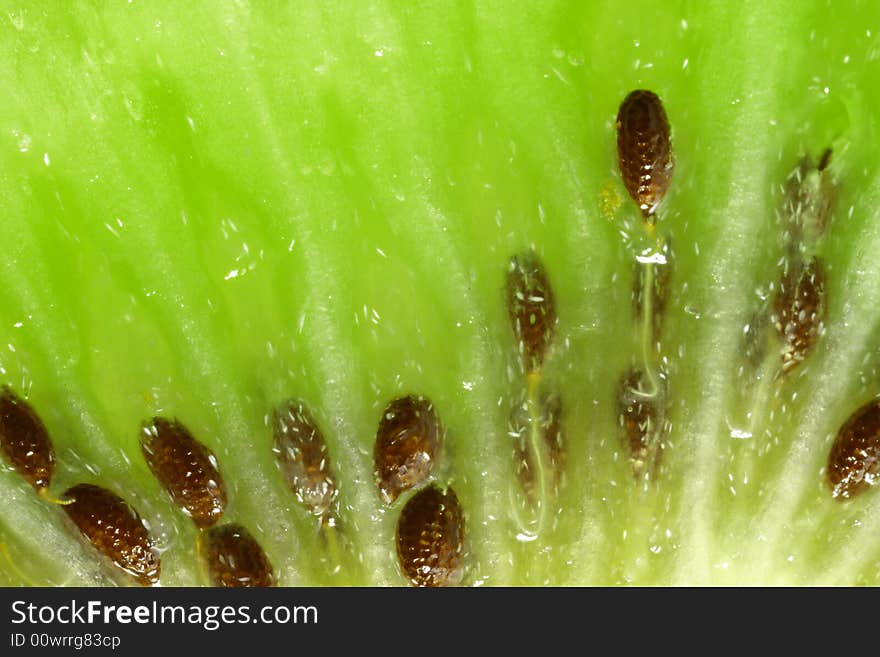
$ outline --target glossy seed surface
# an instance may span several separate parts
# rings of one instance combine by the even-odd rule
[[[134,578],[141,585],[146,586],[158,584],[160,576],[160,559],[149,532],[137,511],[118,495],[104,488],[90,484],[79,484],[66,491],[65,497],[73,502],[61,506],[68,516],[94,547],[123,571]]]
[[[773,324],[782,341],[782,369],[787,373],[803,362],[812,351],[824,331],[827,311],[826,294],[826,277],[824,263],[818,258],[812,258],[808,263],[802,264],[796,259],[781,276],[774,304]]]
[[[141,435],[141,447],[144,457],[152,472],[182,511],[190,516],[199,528],[209,527],[216,523],[223,514],[227,501],[226,488],[214,454],[194,437],[180,421],[157,417],[144,426]]]
[[[374,467],[380,494],[387,504],[393,503],[402,493],[415,487],[427,479],[439,455],[443,437],[443,429],[431,402],[422,396],[409,396],[393,400],[385,409],[378,429],[374,451]]]
[[[285,479],[299,502],[312,514],[320,516],[330,513],[338,494],[336,482],[332,472],[329,452],[323,435],[308,408],[299,400],[287,400],[274,411],[274,452]]]
[[[209,575],[214,586],[226,588],[269,587],[275,585],[275,575],[269,559],[257,541],[242,525],[229,524],[211,528],[202,535],[200,543],[203,557],[206,563]]]
[[[53,447],[46,428],[34,409],[26,402],[5,386],[0,393],[0,447],[7,462],[37,490],[45,490],[50,484],[55,468],[55,456]]]
[[[451,487],[442,492],[437,486],[430,486],[418,492],[407,502],[398,521],[397,534],[397,551],[400,565],[403,572],[413,585],[423,587],[453,586],[461,582],[463,575],[463,561],[464,523],[462,510],[458,499]]]
[[[506,296],[507,308],[522,366],[528,374],[541,369],[553,336],[557,319],[554,297],[547,273],[538,255],[531,250],[515,256],[510,260],[506,284]]]
[[[638,206],[647,221],[652,222],[652,216],[668,190],[673,171],[669,125],[666,113],[660,98],[653,92],[646,90],[637,90],[630,93],[621,104],[617,118],[617,130],[618,164],[624,184],[630,196]]]
[[[833,497],[840,499],[849,499],[865,491],[880,481],[880,401],[874,400],[861,407],[851,415],[841,427],[830,452],[826,473]]]

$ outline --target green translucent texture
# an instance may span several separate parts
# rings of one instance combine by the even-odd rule
[[[52,492],[86,479],[112,487],[138,507],[162,542],[164,585],[202,584],[194,526],[161,491],[138,451],[139,423],[157,413],[177,416],[216,453],[230,490],[229,519],[246,524],[263,545],[284,584],[405,584],[394,555],[394,526],[401,507],[385,508],[372,481],[372,447],[383,406],[397,394],[419,393],[432,398],[448,432],[438,480],[453,484],[468,517],[469,584],[876,583],[880,580],[880,498],[874,490],[845,505],[831,499],[822,472],[834,432],[850,412],[878,392],[880,356],[880,168],[876,154],[880,69],[880,5],[875,2],[574,2],[370,2],[5,3],[0,16],[0,379],[28,396],[51,431],[61,461]],[[672,128],[676,170],[658,230],[672,238],[677,257],[662,346],[669,363],[672,432],[660,480],[648,488],[634,483],[616,425],[615,385],[637,350],[630,302],[632,263],[641,228],[616,171],[614,119],[621,99],[634,88],[650,88],[663,98]],[[780,187],[804,151],[817,155],[830,144],[841,188],[832,228],[822,248],[828,267],[829,326],[809,362],[781,385],[760,388],[740,374],[742,329],[778,269]],[[506,425],[515,369],[513,340],[502,299],[509,256],[532,245],[541,253],[556,293],[560,323],[544,379],[561,393],[569,453],[567,483],[537,540],[520,542],[513,510],[513,453]],[[15,472],[0,470],[0,537],[10,558],[0,561],[0,583],[107,584],[110,572],[64,522],[62,510],[39,498]],[[324,428],[338,477],[348,541],[337,561],[275,467],[266,415],[290,395],[305,399]],[[736,438],[751,404],[767,409],[751,438]]]

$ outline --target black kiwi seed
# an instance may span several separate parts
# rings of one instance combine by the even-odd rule
[[[538,255],[531,250],[511,257],[507,275],[506,296],[507,308],[522,365],[526,373],[532,373],[541,369],[552,338],[557,320],[554,296],[546,271]]]
[[[791,246],[797,248],[802,245],[811,246],[821,239],[827,230],[838,194],[838,184],[829,168],[833,152],[829,148],[822,152],[817,165],[808,154],[803,156],[786,180],[781,214]]]
[[[111,560],[116,566],[136,580],[141,585],[146,586],[158,584],[160,575],[160,559],[149,532],[137,511],[118,495],[104,488],[90,484],[79,484],[66,491],[65,496],[71,501],[62,508],[80,531],[99,552]]]
[[[180,421],[157,417],[144,426],[141,435],[141,449],[147,463],[153,473],[177,505],[202,529],[214,525],[223,514],[227,503],[226,487],[218,467],[216,456],[193,436]]]
[[[300,503],[311,513],[320,517],[330,513],[338,495],[338,491],[332,470],[327,445],[322,434],[309,410],[299,400],[287,400],[276,409],[273,416],[274,436],[273,452],[289,486]]]
[[[640,370],[634,368],[625,373],[619,382],[617,394],[618,421],[621,428],[629,455],[633,475],[637,478],[655,473],[662,455],[663,415],[660,403],[662,396],[658,394],[652,396],[645,393],[645,374]]]
[[[374,454],[375,473],[381,497],[389,504],[393,503],[402,493],[416,487],[427,479],[439,455],[443,439],[443,429],[431,402],[420,396],[408,396],[393,400],[384,410],[377,433]]]
[[[543,395],[538,402],[539,417],[533,419],[529,417],[528,404],[524,401],[514,405],[511,411],[508,428],[508,435],[513,439],[515,470],[520,486],[533,507],[537,502],[538,493],[537,489],[538,483],[535,456],[528,440],[531,422],[536,421],[547,456],[547,465],[551,471],[552,483],[557,487],[561,484],[567,457],[565,439],[561,426],[562,414],[562,404],[560,396],[554,392]]]
[[[38,491],[46,490],[50,484],[55,468],[55,453],[46,428],[33,408],[5,386],[0,393],[0,448],[9,464]]]
[[[826,148],[820,157],[819,162],[817,165],[817,170],[821,172],[825,171],[828,167],[830,165],[832,153],[832,148]]]
[[[827,308],[825,285],[826,278],[824,262],[815,256],[807,264],[795,259],[781,275],[774,303],[773,323],[783,343],[782,352],[782,368],[786,373],[797,367],[813,350],[824,330]]]
[[[828,482],[834,498],[849,499],[880,482],[880,401],[874,400],[858,408],[844,423],[839,430],[829,455],[826,473]]]
[[[417,492],[409,499],[400,516],[397,528],[397,551],[401,569],[412,584],[422,587],[455,586],[461,582],[463,575],[463,561],[464,523],[462,509],[455,493],[451,487],[442,492],[437,486],[429,486]]]
[[[541,416],[540,420],[543,438],[548,449],[550,466],[553,470],[556,483],[559,483],[565,468],[567,456],[565,436],[562,430],[562,420],[563,410],[561,397],[557,394],[553,393],[544,396],[541,402]]]
[[[621,104],[617,116],[617,134],[618,162],[623,181],[628,193],[638,206],[647,222],[653,223],[652,216],[668,190],[674,166],[672,161],[669,123],[661,99],[654,93],[647,90],[636,90],[627,95]]]
[[[534,507],[537,502],[537,465],[528,441],[531,420],[527,402],[524,400],[512,406],[508,426],[508,435],[513,441],[513,451],[515,470],[520,487],[530,505]]]
[[[275,576],[271,563],[260,545],[243,525],[228,524],[210,528],[200,538],[200,546],[202,555],[206,563],[213,586],[227,588],[266,587],[275,586]]]

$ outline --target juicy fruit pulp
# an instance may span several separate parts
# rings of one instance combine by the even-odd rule
[[[209,533],[247,526],[280,584],[405,584],[395,553],[397,524],[408,498],[389,507],[376,491],[373,458],[377,427],[388,402],[411,394],[430,399],[445,429],[442,458],[430,474],[454,490],[466,529],[463,583],[876,583],[880,577],[880,499],[873,489],[842,503],[830,496],[825,469],[837,429],[877,392],[880,303],[877,136],[880,11],[872,2],[812,2],[675,3],[500,3],[403,9],[391,3],[236,5],[9,6],[1,15],[0,194],[2,201],[0,284],[0,375],[38,411],[56,448],[52,491],[93,481],[135,505],[159,543],[162,584],[200,584],[206,538],[165,491],[140,453],[140,421],[155,416],[178,418],[219,461],[229,496],[222,522]],[[635,478],[619,423],[619,383],[642,349],[633,318],[633,258],[647,247],[642,219],[617,172],[615,123],[621,101],[633,89],[650,89],[664,100],[676,169],[655,224],[676,248],[660,334],[668,434],[656,478]],[[751,366],[744,343],[752,319],[772,306],[787,238],[776,213],[785,205],[787,179],[807,154],[817,160],[827,147],[840,185],[821,246],[811,255],[824,262],[825,331],[806,358],[782,378],[773,367]],[[504,298],[509,258],[534,248],[553,288],[556,322],[541,373],[543,389],[559,397],[566,458],[559,491],[541,496],[545,520],[538,531],[523,531],[520,514],[521,470],[508,426],[524,385]],[[109,584],[112,575],[56,507],[14,471],[0,471],[0,538],[16,568],[0,564],[3,583],[22,583],[17,572],[46,583]],[[304,400],[322,431],[333,468],[341,533],[329,535],[297,500],[274,455],[273,409],[290,397]]]

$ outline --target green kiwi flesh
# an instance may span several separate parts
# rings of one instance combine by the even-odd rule
[[[443,563],[464,585],[625,584],[880,584],[880,492],[870,486],[848,499],[834,498],[825,473],[835,436],[848,417],[880,392],[880,160],[877,155],[880,60],[880,6],[874,2],[770,2],[573,2],[399,3],[371,0],[353,3],[25,3],[0,11],[0,347],[0,381],[34,408],[54,444],[54,473],[42,496],[8,461],[0,471],[0,584],[97,585],[128,583],[75,529],[60,506],[62,492],[82,483],[101,485],[130,503],[151,528],[165,586],[212,584],[199,544],[238,527],[261,547],[266,581],[283,585],[405,585],[413,579],[400,561],[397,528],[408,501],[422,495],[458,500],[454,514],[431,508],[459,542]],[[142,427],[154,417],[176,418],[215,457],[226,491],[218,527],[203,531],[175,503],[140,451]],[[624,97],[637,88],[655,92],[667,115],[674,172],[650,224],[629,196],[617,164],[617,112]],[[373,467],[377,433],[387,404],[410,395],[428,398],[442,427],[442,443],[425,476],[394,499],[381,496]],[[822,261],[823,327],[794,366],[782,368],[773,312],[783,262],[810,263]],[[539,258],[553,295],[552,332],[539,358],[523,364],[507,303],[510,259],[529,252]],[[329,485],[320,505],[300,503],[274,451],[278,409],[293,398],[307,407],[330,464],[299,468]],[[652,465],[633,467],[631,436],[622,427],[621,380],[649,360],[663,378],[662,432],[644,443]],[[633,303],[637,258],[651,252],[658,235],[670,250],[671,272],[645,325]],[[792,237],[790,180],[809,157],[803,176],[811,209],[830,201],[826,225]]]

